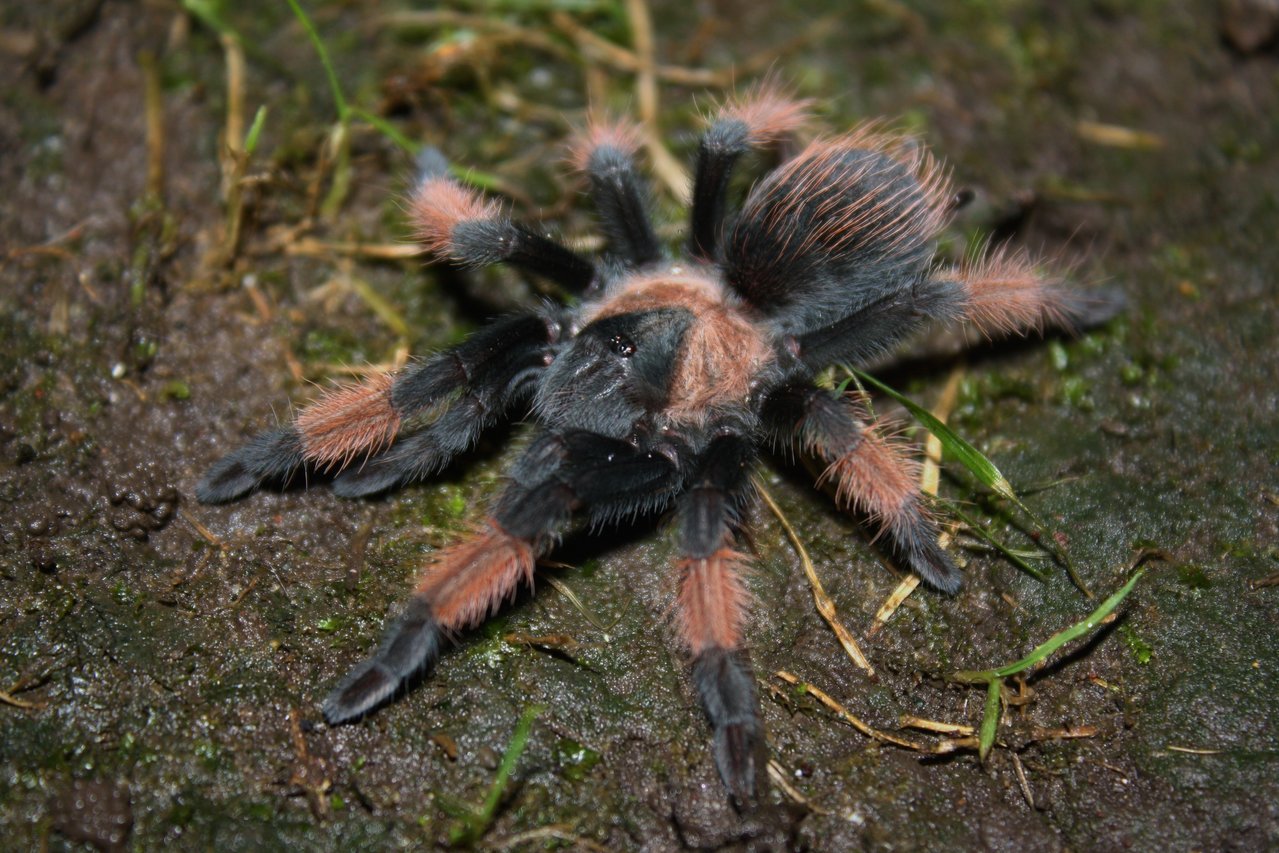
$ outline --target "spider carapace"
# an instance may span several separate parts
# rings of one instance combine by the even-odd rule
[[[763,739],[753,675],[743,653],[749,597],[742,575],[749,559],[736,540],[754,502],[750,472],[762,446],[795,446],[823,461],[839,501],[863,513],[893,557],[939,591],[955,593],[961,576],[938,542],[938,528],[919,492],[916,465],[901,445],[885,437],[858,399],[824,390],[813,379],[832,363],[865,363],[929,321],[957,321],[989,333],[1010,333],[1086,319],[1089,302],[1019,254],[996,251],[983,260],[951,267],[934,260],[934,243],[955,202],[945,173],[917,142],[873,124],[815,140],[758,180],[738,205],[729,202],[730,177],[742,156],[786,142],[808,121],[808,106],[766,85],[721,106],[698,147],[688,239],[681,257],[665,251],[649,219],[647,189],[636,167],[639,134],[623,123],[595,123],[576,138],[571,159],[585,176],[607,240],[599,260],[584,257],[504,215],[500,207],[448,177],[442,156],[428,155],[409,205],[417,236],[431,254],[465,264],[508,263],[555,282],[574,299],[495,320],[458,345],[396,372],[331,391],[301,410],[291,424],[265,433],[216,463],[197,487],[200,501],[224,502],[307,469],[334,471],[333,488],[344,497],[379,493],[438,471],[497,421],[532,413],[536,432],[474,533],[432,554],[416,589],[372,656],[354,668],[325,699],[322,712],[330,725],[351,721],[373,711],[434,663],[446,638],[483,620],[521,587],[576,513],[602,523],[647,513],[670,512],[678,528],[676,630],[691,656],[692,679],[712,729],[714,761],[731,796],[751,798],[761,781]]]

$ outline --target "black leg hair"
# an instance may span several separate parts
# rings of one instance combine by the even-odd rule
[[[380,647],[374,654],[348,673],[322,702],[322,713],[329,726],[356,720],[392,699],[401,687],[410,684],[429,670],[438,658],[442,642],[442,633],[427,603],[419,597],[412,597],[398,616],[389,624]]]
[[[948,319],[959,314],[962,309],[962,294],[953,282],[933,278],[922,278],[910,289],[886,294],[836,322],[796,337],[798,356],[803,364],[815,373],[833,364],[844,363],[855,365],[884,354],[930,319]]]
[[[957,593],[963,577],[938,542],[939,530],[921,500],[914,464],[891,443],[877,434],[865,417],[865,412],[847,397],[838,397],[810,385],[794,383],[777,387],[765,396],[761,409],[762,421],[775,438],[789,443],[797,438],[803,447],[828,463],[829,467],[823,477],[834,481],[838,500],[866,512],[880,528],[890,554],[929,584],[945,593]]]
[[[750,476],[756,453],[752,441],[735,434],[725,434],[714,439],[698,459],[697,473],[690,481],[680,504],[681,540],[684,557],[696,559],[709,557],[732,541],[746,508],[754,498]]]
[[[550,356],[549,346],[560,338],[562,318],[550,309],[541,314],[516,315],[493,322],[456,346],[408,368],[391,378],[377,378],[373,387],[340,388],[301,412],[294,424],[264,433],[214,464],[197,486],[197,498],[206,504],[231,501],[268,482],[284,482],[306,465],[341,468],[362,454],[381,450],[377,443],[391,440],[401,431],[413,431],[416,419],[435,414],[438,419],[425,425],[420,437],[403,440],[337,478],[335,489],[347,496],[373,493],[442,467],[457,453],[471,446],[483,428],[499,418],[526,389],[526,380],[546,366]],[[319,409],[323,417],[307,415]]]
[[[710,262],[716,260],[720,233],[723,227],[727,192],[734,167],[742,154],[750,150],[748,125],[739,119],[723,119],[715,123],[702,138],[699,147],[694,183],[690,219],[689,252],[696,258]]]
[[[428,669],[438,656],[442,636],[473,625],[510,595],[522,581],[530,581],[537,556],[549,548],[562,523],[579,507],[610,503],[625,507],[652,500],[654,494],[673,494],[678,482],[678,467],[665,453],[640,451],[631,444],[587,433],[549,434],[539,436],[512,469],[512,481],[499,499],[492,517],[471,537],[437,552],[435,562],[401,615],[388,626],[378,650],[349,673],[326,698],[322,706],[326,721],[334,725],[358,719],[388,701],[405,683]]]
[[[536,232],[526,225],[508,220],[498,218],[459,223],[453,230],[451,257],[459,262],[478,266],[500,263],[511,264],[553,281],[574,293],[580,293],[588,289],[594,280],[595,270],[591,262],[552,239]]]
[[[629,268],[639,268],[660,260],[662,253],[648,213],[647,189],[638,175],[631,153],[612,144],[605,144],[594,148],[589,154],[586,166],[591,186],[591,195],[608,240],[609,253]]]
[[[661,445],[638,448],[630,442],[584,431],[544,432],[510,471],[511,483],[496,505],[493,517],[514,536],[533,539],[549,534],[562,519],[579,508],[588,508],[595,523],[602,524],[624,517],[660,510],[680,489],[680,459],[687,452],[683,446]]]
[[[755,679],[746,657],[741,650],[711,646],[694,657],[692,676],[701,703],[712,729],[712,753],[722,781],[736,801],[745,802],[755,799],[760,784],[761,770],[767,763],[761,760],[764,750],[763,730],[755,687]]]
[[[526,226],[512,221],[504,215],[496,203],[486,201],[477,193],[445,176],[428,171],[410,199],[410,212],[416,235],[427,250],[464,264],[479,266],[501,262],[511,264],[554,281],[572,292],[579,293],[589,288],[595,279],[594,265],[588,260]]]
[[[695,172],[690,220],[689,252],[694,258],[709,262],[718,261],[719,242],[725,219],[727,192],[734,168],[741,156],[753,150],[782,140],[806,121],[809,102],[792,100],[786,97],[772,80],[765,80],[743,99],[731,101],[723,105],[717,118],[701,139]]]

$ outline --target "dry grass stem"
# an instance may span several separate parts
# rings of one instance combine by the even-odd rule
[[[949,754],[962,747],[968,747],[967,739],[940,741],[936,743],[926,743],[916,741],[874,728],[851,713],[846,708],[823,691],[809,683],[801,681],[798,677],[783,670],[775,673],[777,677],[789,684],[799,687],[835,713],[864,735],[878,741],[929,754]]]
[[[950,723],[922,718],[911,715],[902,715],[899,719],[899,725],[904,728],[911,728],[943,734],[957,734],[963,736],[973,736],[976,732],[975,728],[964,724]]]
[[[799,557],[813,594],[815,604],[819,612],[831,627],[844,650],[857,666],[861,668],[871,677],[875,678],[875,671],[853,636],[839,620],[834,602],[826,592],[817,575],[813,564],[800,538],[778,505],[762,484],[757,482],[756,488],[766,504],[778,520]]]

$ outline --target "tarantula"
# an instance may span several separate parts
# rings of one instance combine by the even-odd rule
[[[713,757],[733,798],[754,796],[764,743],[753,678],[743,650],[749,596],[741,574],[750,559],[736,543],[754,500],[750,473],[763,445],[796,446],[823,461],[839,502],[867,516],[890,554],[940,592],[957,592],[961,575],[938,543],[938,526],[917,489],[916,466],[901,445],[885,437],[861,401],[816,386],[815,375],[832,364],[865,362],[930,320],[963,321],[986,333],[1018,332],[1086,318],[1089,302],[1008,251],[955,267],[934,262],[934,242],[956,202],[943,169],[913,140],[872,124],[813,142],[756,182],[734,213],[727,198],[734,166],[748,152],[777,148],[808,120],[808,106],[766,86],[723,105],[699,144],[686,252],[675,258],[665,250],[650,221],[648,194],[636,167],[639,133],[623,123],[594,122],[574,143],[572,161],[585,175],[608,241],[597,263],[504,216],[499,206],[449,178],[441,155],[428,156],[409,207],[418,238],[435,256],[466,265],[508,263],[555,283],[576,298],[495,320],[460,344],[396,372],[331,391],[301,410],[291,424],[262,434],[212,466],[197,488],[201,502],[222,503],[306,469],[332,471],[339,496],[368,496],[429,475],[475,444],[484,429],[531,406],[537,432],[509,472],[509,482],[471,535],[434,553],[414,593],[372,656],[354,668],[323,701],[323,716],[334,726],[365,716],[434,663],[446,638],[483,620],[533,577],[536,564],[575,512],[598,524],[671,509],[679,527],[677,630],[692,659],[692,679],[713,732]]]

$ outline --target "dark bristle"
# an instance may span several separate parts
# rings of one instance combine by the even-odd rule
[[[225,456],[211,467],[196,487],[197,498],[201,503],[212,504],[225,503],[241,497],[269,481],[283,482],[304,465],[301,437],[292,426],[261,433],[243,447]]]
[[[918,517],[911,525],[896,525],[891,534],[889,547],[894,556],[929,585],[944,593],[952,595],[958,593],[962,586],[962,575],[951,559],[938,545],[935,524]]]
[[[755,798],[763,763],[759,760],[763,744],[762,729],[753,677],[737,651],[721,648],[709,648],[699,654],[693,662],[693,680],[713,732],[713,756],[722,780],[732,796],[740,802],[749,802]]]
[[[438,657],[441,635],[428,603],[415,596],[398,618],[389,625],[381,645],[377,652],[350,672],[324,700],[322,710],[327,723],[336,725],[357,720],[391,699],[406,682],[423,673]]]

